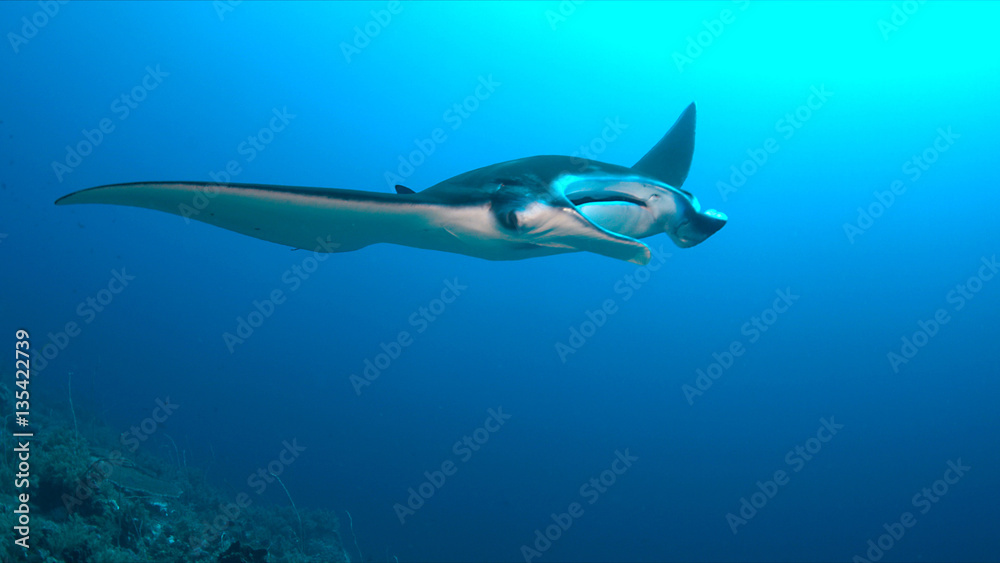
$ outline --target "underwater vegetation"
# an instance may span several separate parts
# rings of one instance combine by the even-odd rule
[[[272,506],[256,501],[228,517],[219,513],[232,504],[232,498],[208,482],[204,469],[187,464],[186,456],[174,455],[172,460],[140,450],[134,455],[121,446],[122,436],[96,419],[78,428],[74,410],[34,413],[29,486],[31,491],[29,551],[11,542],[5,542],[1,560],[35,563],[171,562],[242,563],[351,561],[343,547],[336,514],[328,510],[296,508],[289,493],[289,506]],[[13,419],[13,392],[8,386],[0,383],[0,401],[8,414],[3,420],[0,478],[3,483],[13,483],[17,474]],[[18,498],[7,488],[0,490],[0,526],[9,531],[18,525]]]

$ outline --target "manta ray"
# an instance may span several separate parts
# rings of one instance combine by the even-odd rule
[[[419,192],[397,184],[395,194],[343,189],[176,181],[141,182],[101,186],[74,192],[55,201],[57,205],[100,203],[140,207],[188,217],[242,234],[299,249],[314,249],[319,252],[348,252],[380,242],[455,253],[491,260],[516,260],[571,252],[586,251],[639,264],[649,263],[651,249],[638,239],[665,232],[682,249],[697,245],[722,228],[728,218],[716,210],[701,211],[697,198],[681,187],[687,177],[694,151],[695,104],[689,105],[662,139],[631,168],[572,156],[534,156],[490,165],[455,176]]]

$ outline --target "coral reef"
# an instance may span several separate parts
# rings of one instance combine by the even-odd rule
[[[136,460],[122,453],[113,440],[115,431],[93,426],[78,432],[75,417],[39,414],[35,416],[38,429],[31,445],[31,537],[28,551],[8,541],[0,551],[0,560],[36,563],[170,562],[213,563],[253,563],[350,561],[338,531],[340,523],[333,511],[253,504],[242,509],[237,517],[219,520],[220,508],[233,502],[208,482],[201,469],[146,453]],[[4,455],[0,462],[0,477],[5,484],[13,483],[15,474],[11,418],[6,417],[0,434]],[[17,499],[6,484],[0,491],[0,526],[10,531],[16,524]],[[0,383],[0,404],[10,406],[10,390]]]

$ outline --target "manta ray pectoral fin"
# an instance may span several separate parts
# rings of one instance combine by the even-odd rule
[[[682,186],[688,174],[693,155],[696,117],[695,103],[691,103],[684,111],[671,128],[650,151],[631,168],[635,171],[660,180],[671,186],[678,188]]]
[[[147,208],[177,215],[217,226],[249,236],[289,246],[322,252],[340,252],[353,250],[379,242],[393,242],[404,229],[411,228],[412,215],[406,212],[414,206],[402,202],[400,196],[349,190],[239,184],[223,185],[193,182],[147,182],[104,186],[78,191],[56,200],[56,205],[100,203]]]

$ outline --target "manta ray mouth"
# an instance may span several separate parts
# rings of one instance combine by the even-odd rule
[[[645,202],[630,196],[624,194],[614,193],[586,192],[580,192],[566,195],[573,205],[578,207],[583,205],[597,203],[610,203],[619,202],[632,204],[644,207],[646,206]]]

